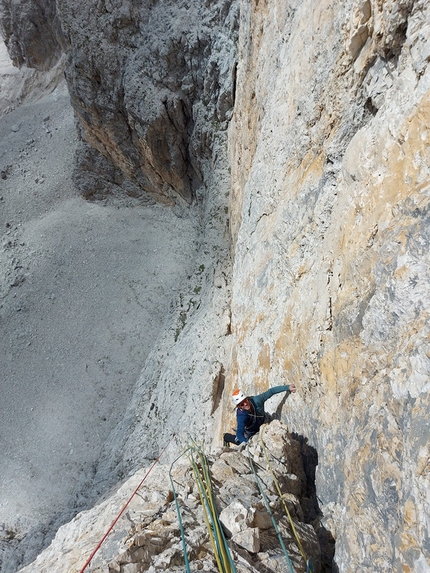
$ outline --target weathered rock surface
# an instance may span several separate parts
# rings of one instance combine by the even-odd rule
[[[45,0],[41,2],[37,0],[3,0],[0,4],[0,29],[13,63],[20,68],[24,66],[41,71],[49,70],[59,62],[66,47],[66,43],[57,13],[55,0]]]
[[[250,394],[286,379],[297,384],[300,392],[285,412],[291,427],[309,439],[319,456],[316,484],[328,527],[336,538],[336,561],[341,571],[426,571],[430,568],[429,520],[429,316],[429,200],[430,132],[429,7],[427,2],[364,2],[336,6],[327,2],[270,2],[242,3],[237,97],[231,139],[233,190],[231,216],[233,234],[236,238],[233,281],[232,328],[235,343],[226,377],[229,388],[240,384]]]
[[[230,0],[202,5],[198,2],[164,0],[160,2],[145,2],[138,5],[130,2],[91,2],[79,7],[69,2],[59,2],[61,21],[71,47],[66,72],[73,106],[78,119],[84,143],[78,157],[76,180],[84,196],[105,195],[107,189],[135,196],[147,192],[159,201],[173,204],[179,197],[190,203],[202,183],[202,161],[212,158],[212,146],[215,132],[230,119],[234,100],[234,86],[236,59],[237,12],[236,3]],[[110,170],[98,169],[99,154],[109,161]],[[105,178],[96,182],[102,172]]]
[[[430,283],[429,268],[430,8],[426,0],[350,0],[335,6],[331,1],[241,1],[237,52],[237,3],[165,2],[148,3],[91,2],[79,7],[69,2],[57,2],[64,32],[70,45],[67,77],[83,140],[76,177],[85,196],[148,193],[164,203],[204,198],[202,261],[191,278],[189,293],[180,299],[168,331],[148,359],[126,415],[100,462],[99,475],[133,471],[152,456],[173,432],[183,431],[209,442],[215,428],[217,445],[224,430],[234,423],[229,397],[231,387],[240,385],[250,395],[284,381],[297,383],[299,390],[286,404],[273,400],[279,414],[317,456],[316,489],[327,528],[336,540],[335,562],[340,571],[425,572],[430,568],[429,511],[429,327]],[[231,281],[224,203],[229,181],[225,142],[212,134],[225,129],[234,103],[228,146],[231,177],[229,217],[234,267]],[[236,535],[253,550],[258,545],[249,514]],[[300,472],[292,467],[283,472],[297,495],[301,492]],[[269,555],[262,565],[270,570],[278,565]],[[228,464],[218,460],[216,467],[228,477]],[[260,545],[264,546],[264,527],[258,521]],[[230,492],[227,506],[239,496]],[[167,557],[160,567],[171,567]]]
[[[220,128],[225,129],[232,114],[235,86],[238,3],[231,0],[209,3],[164,0],[137,4],[127,1],[73,3],[64,0],[36,2],[2,0],[0,18],[6,45],[15,64],[42,69],[51,68],[65,51],[68,56],[66,73],[72,104],[79,122],[82,144],[77,156],[76,183],[85,197],[102,197],[108,194],[126,194],[134,197],[147,194],[164,203],[174,204],[179,198],[189,203],[195,198],[202,183],[202,162],[211,160],[215,134]]]
[[[9,573],[30,562],[52,538],[59,526],[88,506],[88,496],[99,498],[100,490],[91,486],[94,469],[111,430],[123,417],[142,367],[171,313],[173,303],[188,286],[188,276],[193,274],[200,234],[199,211],[170,209],[130,198],[116,204],[89,203],[77,194],[71,180],[76,134],[74,119],[65,85],[32,105],[22,106],[0,118],[0,443],[0,571]]]
[[[184,557],[173,493],[169,479],[169,465],[155,466],[92,560],[87,570],[100,573],[116,571],[123,573],[165,571],[184,571]],[[247,451],[238,452],[225,449],[211,455],[210,469],[215,497],[221,522],[225,527],[225,534],[238,573],[254,573],[264,570],[282,573],[288,566],[275,530],[252,472]],[[118,492],[91,510],[81,513],[70,523],[60,528],[51,546],[30,565],[21,569],[22,573],[53,573],[66,571],[79,571],[147,473],[146,469],[138,472],[121,487]],[[196,482],[189,463],[185,457],[172,466],[172,477],[178,499],[186,540],[191,570],[216,571],[216,565]],[[287,551],[297,573],[307,571],[289,520],[275,489],[261,444],[257,441],[249,445],[251,458],[270,501],[271,511],[279,528]],[[266,429],[267,455],[273,460],[277,453],[270,448],[272,434],[277,436],[277,444],[282,444],[283,460],[274,472],[278,478],[282,478],[282,465],[295,465],[303,470],[299,443],[294,449],[289,447],[294,440],[288,434],[285,426],[276,421]],[[312,560],[315,573],[320,572],[320,552],[318,538],[314,528],[292,513],[293,523],[306,558]],[[300,505],[300,500],[283,488],[282,492]],[[230,501],[237,496],[240,491],[240,501]],[[307,483],[301,483],[305,492]],[[172,444],[170,454],[174,453]]]

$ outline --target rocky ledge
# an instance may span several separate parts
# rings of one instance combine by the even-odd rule
[[[316,503],[307,463],[306,444],[291,435],[281,421],[275,420],[263,430],[264,441],[255,436],[248,445],[238,448],[221,448],[207,458],[215,501],[225,538],[237,573],[265,571],[279,573],[288,570],[289,565],[266,504],[268,503],[292,565],[297,573],[306,572],[306,564],[302,555],[312,562],[314,573],[324,571],[331,553],[321,555],[321,547],[326,540],[324,529],[320,528]],[[184,554],[172,485],[173,481],[185,534],[187,552],[191,571],[216,571],[216,565],[198,486],[189,460],[185,454],[172,465],[156,464],[86,569],[94,573],[133,573],[163,571],[184,571]],[[147,473],[148,469],[142,469],[122,485],[116,493],[91,510],[80,513],[72,522],[61,527],[50,547],[40,554],[36,561],[23,569],[21,573],[51,573],[67,571],[81,571],[86,561]],[[173,446],[173,440],[165,456],[179,455],[187,446]],[[276,484],[280,487],[282,498],[278,493]],[[168,479],[171,466],[172,482]]]

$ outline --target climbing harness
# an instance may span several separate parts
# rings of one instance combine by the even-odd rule
[[[172,436],[167,444],[163,449],[159,455],[154,461],[130,497],[110,526],[87,560],[83,567],[81,568],[80,573],[83,573],[90,563],[93,558],[100,548],[103,543],[110,533],[130,503],[133,498],[137,493],[149,474],[160,459],[171,442],[174,436]]]
[[[295,573],[292,563],[290,559],[284,543],[280,532],[275,520],[266,495],[262,486],[261,481],[259,477],[256,472],[254,464],[252,460],[251,455],[249,448],[248,449],[248,455],[250,466],[254,474],[255,479],[258,486],[264,502],[266,508],[271,518],[272,523],[274,527],[280,543],[282,549],[286,558],[290,573]]]
[[[306,565],[306,569],[307,573],[312,573],[313,569],[310,560],[307,558],[293,521],[287,505],[284,498],[280,487],[279,482],[275,475],[268,455],[267,448],[263,439],[264,425],[260,433],[260,439],[263,449],[266,460],[277,491],[282,503],[287,516],[298,547]]]

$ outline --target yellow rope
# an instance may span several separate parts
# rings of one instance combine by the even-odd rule
[[[289,511],[280,488],[279,483],[274,473],[267,453],[267,449],[265,444],[263,440],[263,435],[264,425],[260,431],[260,438],[268,466],[273,479],[280,498],[284,507],[285,511],[287,515],[300,552],[306,564],[307,564],[307,558],[302,546],[301,542],[299,538],[295,527]]]
[[[209,517],[203,494],[200,483],[199,476],[198,468],[194,459],[189,455],[189,460],[192,467],[198,489],[200,500],[203,510],[205,522],[207,527],[211,543],[219,571],[222,571],[222,567],[218,553],[212,529],[210,524]]]
[[[217,516],[217,511],[214,498],[206,455],[205,457],[200,449],[199,451],[199,455],[203,469],[204,481],[207,491],[207,496],[213,518],[213,522],[216,536],[218,540],[219,547],[221,551],[221,557],[224,571],[232,573],[232,569],[228,557],[222,533],[220,530],[220,525]]]
[[[199,492],[200,500],[202,504],[206,523],[218,568],[221,573],[235,573],[234,565],[232,566],[226,547],[223,533],[220,529],[220,525],[217,517],[217,513],[206,456],[203,453],[199,447],[194,443],[192,447],[192,452],[189,457]],[[200,460],[200,464],[201,468],[199,468],[192,454],[197,454]],[[209,515],[212,519],[213,531],[209,519]]]

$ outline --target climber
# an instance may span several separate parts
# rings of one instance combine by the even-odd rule
[[[271,397],[276,394],[283,392],[292,393],[296,392],[296,386],[292,384],[273,387],[259,395],[247,397],[240,389],[233,390],[232,399],[233,403],[236,408],[237,424],[236,434],[225,433],[223,437],[224,439],[224,445],[231,443],[238,445],[244,442],[248,442],[249,438],[256,434],[265,420],[265,416],[264,403]]]

